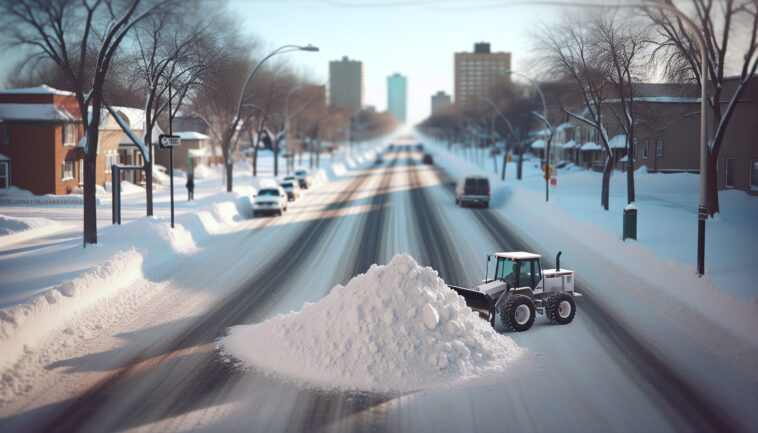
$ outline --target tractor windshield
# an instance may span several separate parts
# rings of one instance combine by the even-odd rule
[[[503,257],[498,257],[496,272],[496,279],[505,281],[507,283],[511,286],[515,286],[516,280],[516,268],[517,262]]]

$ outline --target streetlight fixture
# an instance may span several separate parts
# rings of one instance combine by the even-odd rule
[[[266,61],[272,57],[281,54],[298,51],[315,52],[319,51],[319,48],[309,44],[304,46],[289,44],[281,46],[264,57],[255,65],[247,77],[240,95],[235,116],[233,121],[226,133],[225,139],[230,141],[241,119],[241,111],[244,105],[244,98],[248,88],[255,74]],[[232,164],[229,159],[225,164]],[[231,153],[226,157],[231,159]]]

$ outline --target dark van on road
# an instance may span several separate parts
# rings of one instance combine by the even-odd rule
[[[490,205],[491,191],[488,178],[481,176],[465,176],[458,179],[455,191],[455,197],[456,205],[464,206],[473,204],[480,205],[486,208]]]

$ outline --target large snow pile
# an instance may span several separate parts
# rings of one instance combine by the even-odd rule
[[[450,384],[456,381],[502,371],[521,355],[522,350],[508,337],[497,334],[490,325],[465,305],[465,301],[449,288],[433,269],[420,267],[409,255],[396,255],[387,266],[372,266],[367,273],[355,277],[345,286],[337,286],[318,303],[305,305],[301,311],[278,316],[259,324],[232,327],[229,335],[220,341],[223,353],[234,357],[251,366],[324,387],[374,391],[404,391]]]
[[[33,229],[44,227],[54,223],[46,218],[16,218],[0,214],[0,236],[5,236]]]

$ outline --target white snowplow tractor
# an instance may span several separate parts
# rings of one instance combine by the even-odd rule
[[[528,330],[532,326],[537,314],[545,315],[551,323],[562,325],[570,323],[576,315],[576,302],[582,295],[574,290],[574,271],[560,268],[560,251],[556,257],[556,269],[542,269],[540,255],[526,252],[503,252],[489,255],[487,259],[487,276],[482,284],[472,289],[449,286],[466,300],[467,305],[495,326],[495,317],[499,314],[504,325],[508,330],[519,332]],[[494,261],[494,269],[490,276],[490,263]]]

